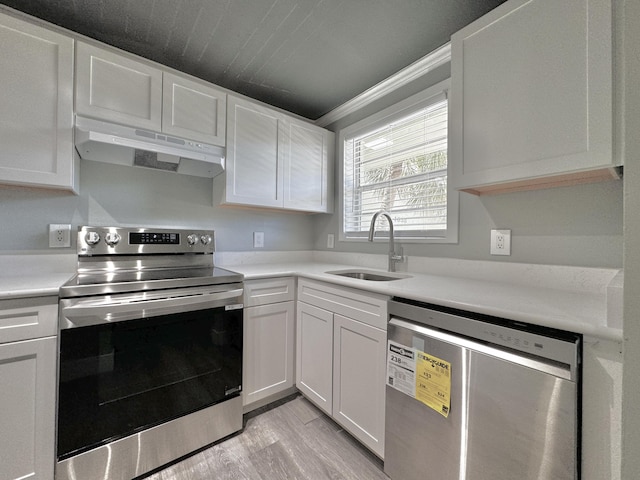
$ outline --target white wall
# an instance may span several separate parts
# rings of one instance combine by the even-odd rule
[[[640,376],[638,372],[640,364],[640,92],[639,88],[640,82],[640,2],[636,0],[625,0],[624,5],[624,19],[622,23],[623,32],[622,39],[624,46],[622,60],[623,65],[625,97],[624,128],[623,132],[625,165],[624,266],[624,355],[622,413],[623,437],[622,464],[623,480],[639,479],[640,473]]]
[[[622,268],[623,222],[623,182],[618,180],[594,184],[480,197],[465,193],[460,194],[459,244],[402,244],[405,255],[414,256],[440,257],[495,261],[611,268]],[[450,65],[445,64],[400,89],[333,123],[328,127],[337,133],[344,128],[449,77]],[[337,212],[341,205],[340,199],[336,198],[336,214],[322,215],[315,218],[315,250],[327,250],[327,234],[333,233],[337,240],[340,229],[340,216]],[[508,257],[489,255],[491,228],[512,229],[512,255]],[[382,254],[387,251],[386,243],[350,242],[336,242],[335,251],[376,253]],[[339,181],[339,171],[342,167],[338,146],[336,146],[336,186]]]
[[[621,268],[623,235],[622,213],[623,181],[610,181],[600,183],[536,191],[477,197],[466,193],[460,194],[460,212],[459,243],[450,245],[434,244],[402,244],[405,255],[458,258],[462,259],[611,268]],[[491,228],[512,229],[512,255],[508,257],[496,257],[489,254]],[[316,218],[316,250],[326,250],[326,235],[333,232],[337,240],[340,226],[338,213],[330,217],[324,216]],[[386,253],[387,244],[362,242],[336,242],[336,250],[349,252]]]
[[[80,162],[80,196],[63,192],[0,185],[0,254],[45,251],[49,253],[75,253],[75,241],[71,249],[49,249],[47,228],[50,223],[71,223],[74,230],[81,225],[112,225],[205,228],[216,230],[217,251],[253,251],[252,235],[255,230],[265,232],[265,250],[310,250],[313,245],[313,215],[285,213],[254,209],[242,209],[220,206],[222,191],[220,182],[216,182],[216,189],[212,189],[212,180],[140,168],[128,167],[85,161]]]

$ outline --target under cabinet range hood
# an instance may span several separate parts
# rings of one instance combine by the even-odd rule
[[[75,126],[75,146],[81,159],[131,166],[145,167],[188,175],[213,178],[224,171],[224,148],[184,139],[143,129],[120,125],[77,116]]]

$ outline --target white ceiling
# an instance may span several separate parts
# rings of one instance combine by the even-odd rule
[[[3,4],[103,42],[169,66],[203,79],[314,120],[448,42],[451,34],[500,4],[505,0],[0,0]]]

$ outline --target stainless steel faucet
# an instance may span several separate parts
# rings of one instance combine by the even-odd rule
[[[395,266],[396,262],[403,262],[402,249],[397,253],[395,252],[394,239],[394,230],[392,218],[386,211],[380,210],[375,213],[372,218],[369,231],[368,241],[373,243],[375,231],[375,224],[379,216],[382,215],[387,218],[389,226],[389,236],[388,271],[395,272]]]

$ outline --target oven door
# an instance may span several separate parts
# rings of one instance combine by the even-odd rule
[[[57,455],[59,461],[124,437],[240,395],[242,374],[242,284],[225,285],[61,300],[60,319],[60,346]]]

